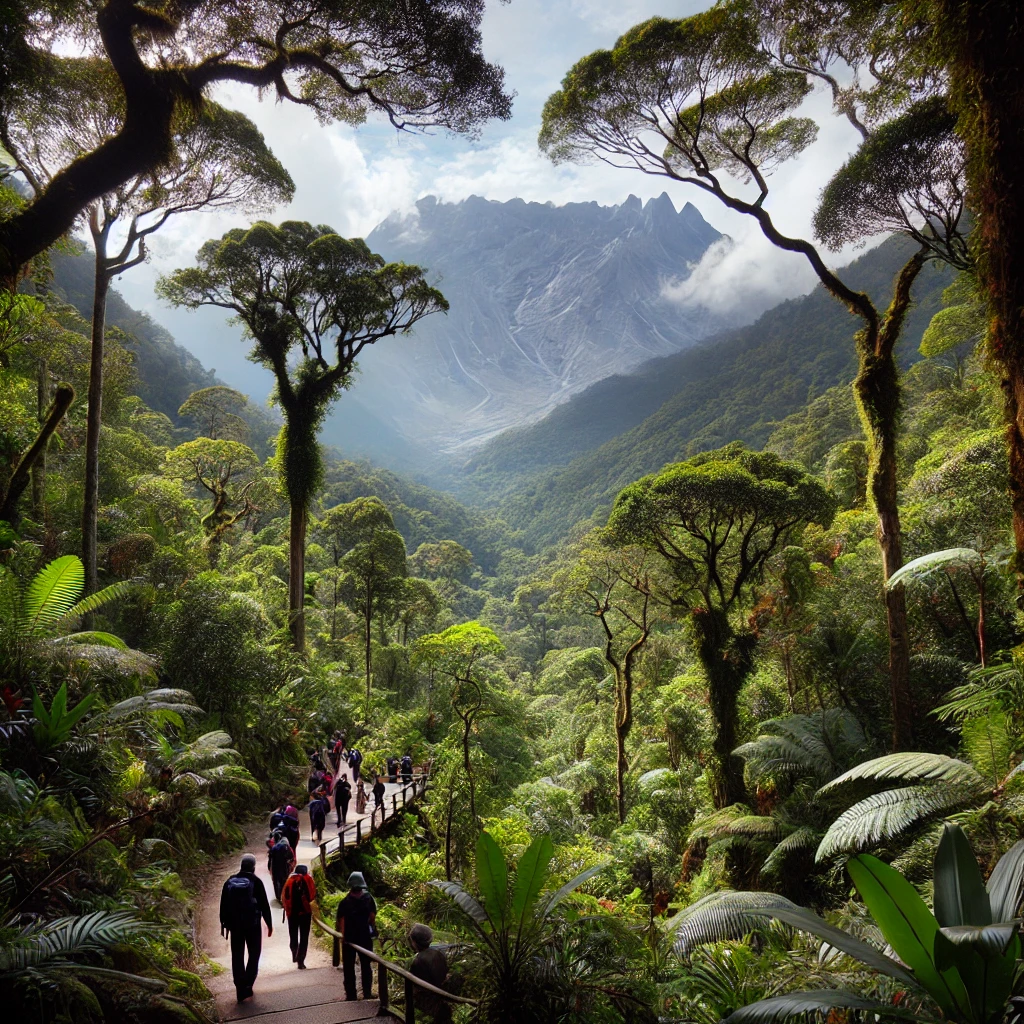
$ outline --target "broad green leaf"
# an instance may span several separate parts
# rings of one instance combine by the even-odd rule
[[[938,923],[912,885],[895,870],[876,858],[864,853],[850,859],[846,867],[860,895],[893,951],[912,971],[916,979],[929,993],[948,1017],[959,1019],[970,1014],[970,1005],[964,984],[955,968],[940,972],[934,962],[935,935],[940,931]]]
[[[60,638],[61,642],[65,642],[77,644],[101,646],[123,651],[128,651],[130,647],[120,638],[105,631],[83,631],[70,634]]]
[[[77,555],[66,555],[52,561],[34,576],[22,600],[22,620],[27,633],[41,635],[49,631],[72,607],[84,587],[85,577],[83,564]]]
[[[550,862],[554,853],[554,848],[550,837],[545,834],[533,840],[518,861],[512,901],[512,911],[514,919],[520,929],[524,927],[536,901],[548,878]]]
[[[477,842],[476,859],[478,884],[486,911],[497,929],[504,924],[508,908],[508,872],[504,857],[496,842],[487,832],[482,831]]]
[[[988,886],[993,921],[998,922],[1008,921],[1016,917],[1020,903],[1024,881],[1024,839],[1014,844],[998,861],[989,879]]]
[[[49,727],[50,720],[50,715],[37,691],[33,687],[33,698],[32,705],[34,718],[45,728]]]
[[[67,711],[67,684],[65,681],[58,690],[51,703],[50,712],[51,720],[56,727],[59,727]]]
[[[98,699],[98,694],[94,693],[90,693],[83,698],[75,707],[64,715],[61,724],[63,728],[69,731],[92,709]]]
[[[969,926],[942,929],[936,936],[935,949],[935,962],[940,971],[953,967],[965,983],[975,1019],[980,1024],[996,1024],[1003,1019],[1007,1002],[1012,992],[1020,946],[1015,924],[1002,924],[977,928]]]
[[[966,836],[958,825],[945,823],[934,861],[934,914],[941,928],[963,925],[982,926],[992,924],[992,917],[989,899],[974,853]]]

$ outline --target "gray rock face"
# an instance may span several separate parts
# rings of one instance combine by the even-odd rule
[[[628,371],[648,359],[680,351],[721,326],[705,312],[687,309],[662,297],[664,281],[683,277],[719,235],[689,203],[678,213],[665,193],[643,205],[634,195],[618,207],[602,207],[592,203],[557,206],[514,200],[502,203],[472,197],[457,204],[440,203],[430,196],[418,202],[415,216],[392,215],[368,236],[368,245],[388,259],[421,264],[452,305],[448,316],[434,315],[421,322],[410,337],[384,340],[360,358],[360,376],[325,430],[325,440],[382,457],[366,436],[369,418],[398,432],[414,446],[436,453],[464,454],[504,429],[537,420],[566,399],[607,376]]]

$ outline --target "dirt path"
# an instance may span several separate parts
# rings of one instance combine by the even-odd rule
[[[316,979],[315,984],[322,985],[324,972],[317,970],[315,975],[299,973],[291,958],[287,923],[283,921],[283,908],[273,896],[273,884],[267,864],[266,839],[269,833],[269,824],[255,823],[247,828],[245,848],[217,862],[209,871],[202,895],[198,924],[198,941],[205,954],[226,969],[208,981],[208,986],[216,998],[222,1018],[238,1016],[231,974],[231,959],[228,941],[220,933],[219,908],[220,896],[224,881],[238,870],[243,854],[256,856],[257,876],[265,883],[274,923],[272,935],[268,938],[264,929],[260,968],[253,999],[244,1004],[249,1011],[245,1017],[259,1012],[261,983],[265,983],[265,990],[280,990],[284,980],[278,976],[295,973],[295,987],[310,986],[306,978]],[[311,865],[319,858],[319,847],[310,840],[308,811],[304,809],[300,813],[300,840],[296,853],[297,863]],[[330,956],[311,935],[306,964],[309,969],[330,968]],[[392,794],[401,793],[402,784],[386,784],[385,802],[389,811]],[[361,819],[368,822],[370,814],[356,815],[354,795],[347,814],[349,823]],[[323,838],[336,835],[335,812],[331,811]],[[343,763],[342,770],[351,779],[350,770]],[[333,973],[340,985],[340,970]],[[372,809],[372,796],[367,807]]]

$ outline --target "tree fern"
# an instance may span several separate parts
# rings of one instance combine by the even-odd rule
[[[753,911],[763,908],[789,908],[798,909],[796,904],[782,896],[771,892],[752,892],[720,891],[710,894],[698,900],[669,920],[666,930],[675,935],[673,948],[677,955],[685,957],[693,949],[700,945],[743,938],[747,935],[770,927],[770,919]]]
[[[828,794],[851,782],[897,780],[907,782],[937,781],[957,786],[972,787],[984,786],[984,780],[970,763],[940,754],[925,752],[907,752],[890,754],[863,762],[822,786],[819,790],[819,795]]]
[[[85,575],[82,561],[76,555],[67,555],[53,560],[33,577],[21,598],[20,619],[21,627],[28,635],[45,636],[72,609],[84,588]]]

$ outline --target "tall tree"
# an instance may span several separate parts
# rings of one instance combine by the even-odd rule
[[[745,795],[742,762],[732,753],[738,744],[738,698],[752,668],[756,637],[738,614],[749,603],[770,556],[794,541],[808,523],[830,524],[835,503],[823,486],[797,466],[768,453],[755,453],[733,445],[669,466],[628,486],[617,497],[608,524],[609,537],[619,543],[644,545],[661,554],[673,578],[672,604],[690,620],[697,655],[706,676],[714,729],[711,787],[716,808],[743,801]]]
[[[67,43],[92,54],[115,76],[123,99],[123,116],[99,144],[61,164],[46,187],[32,202],[0,219],[0,282],[13,289],[24,265],[71,229],[81,211],[127,182],[160,166],[172,155],[176,120],[186,110],[202,110],[208,93],[222,83],[233,82],[260,90],[273,90],[280,101],[308,106],[324,121],[362,122],[370,112],[382,113],[399,129],[441,127],[454,132],[472,132],[489,117],[509,118],[512,98],[504,91],[502,69],[485,61],[480,49],[481,0],[304,0],[284,5],[258,0],[227,4],[187,3],[153,5],[131,0],[104,0],[95,4],[41,2],[18,5],[20,14],[0,55],[0,133],[18,123],[9,102],[19,91],[2,80],[6,64],[20,83],[27,68],[37,78],[55,75]]]
[[[248,424],[241,414],[248,404],[247,395],[221,384],[200,389],[192,393],[178,409],[178,416],[192,421],[202,436],[215,440],[227,440],[248,443],[250,432]]]
[[[604,635],[603,657],[611,670],[614,687],[614,731],[616,743],[616,802],[619,823],[625,822],[626,813],[626,776],[628,765],[626,746],[633,724],[633,698],[639,660],[669,599],[662,580],[658,580],[657,554],[650,549],[638,546],[614,546],[613,539],[599,530],[584,540],[581,554],[576,564],[555,575],[556,601],[597,618]]]
[[[342,594],[348,605],[363,618],[364,631],[366,716],[369,716],[372,676],[372,623],[386,601],[401,594],[407,574],[405,543],[395,527],[392,514],[377,497],[362,497],[328,510],[318,526],[317,532],[332,555],[335,566],[343,571]]]
[[[175,119],[169,154],[159,167],[128,180],[90,205],[87,219],[95,255],[90,368],[87,402],[82,547],[89,593],[98,588],[97,527],[99,500],[99,460],[107,299],[111,280],[147,260],[148,239],[174,216],[222,206],[253,212],[290,200],[295,188],[288,174],[269,150],[259,130],[244,116],[208,102],[199,113],[184,108]],[[103,61],[63,59],[35,87],[23,89],[12,107],[12,117],[3,141],[37,194],[41,196],[66,160],[81,157],[111,135],[126,116],[117,79]],[[121,224],[124,228],[110,252],[111,241]]]
[[[841,87],[833,72],[838,64],[867,65],[876,51],[857,35],[889,37],[870,16],[836,25],[824,5],[793,0],[728,0],[701,14],[681,20],[651,19],[622,36],[611,50],[600,50],[576,63],[545,107],[540,145],[556,161],[598,159],[617,167],[637,169],[698,187],[736,211],[753,218],[772,245],[804,256],[826,289],[862,321],[856,344],[860,364],[855,389],[869,443],[869,491],[876,510],[885,581],[902,565],[896,450],[901,395],[895,349],[910,302],[912,284],[928,259],[939,258],[963,267],[970,260],[959,229],[963,206],[963,155],[942,100],[912,104],[919,93],[899,74],[872,104],[858,103],[859,89]],[[768,177],[783,163],[802,152],[816,137],[817,123],[795,114],[817,80],[829,83],[837,110],[859,130],[864,143],[827,191],[817,224],[825,241],[844,241],[880,230],[901,230],[920,246],[898,274],[888,309],[880,310],[867,294],[853,290],[830,268],[813,242],[781,233],[767,208]],[[913,714],[905,593],[898,587],[884,590],[890,643],[890,675],[895,747],[905,747],[912,740]],[[881,115],[894,115],[879,128],[869,125]]]
[[[171,302],[193,309],[206,304],[230,310],[255,344],[249,357],[273,371],[276,383],[275,398],[286,419],[278,440],[279,467],[290,504],[289,621],[294,647],[304,650],[305,542],[309,505],[323,479],[323,463],[317,432],[331,404],[350,383],[356,359],[362,350],[382,338],[408,332],[423,316],[448,309],[444,296],[425,282],[421,268],[383,260],[358,239],[344,239],[327,227],[289,221],[277,226],[262,221],[247,229],[237,229],[204,244],[197,255],[197,267],[179,270],[159,283],[160,292]]]
[[[922,5],[905,3],[907,20],[928,15],[938,46],[936,53],[949,77],[954,110],[959,114],[958,130],[968,146],[968,175],[972,205],[978,220],[978,240],[981,248],[980,277],[990,308],[988,347],[1003,376],[1010,464],[1010,478],[1018,587],[1024,592],[1024,182],[1021,175],[1024,147],[1020,126],[1024,108],[1024,83],[1021,78],[1019,54],[1024,43],[1024,15],[1015,0],[988,0],[984,3],[965,3],[954,0],[932,0]]]

